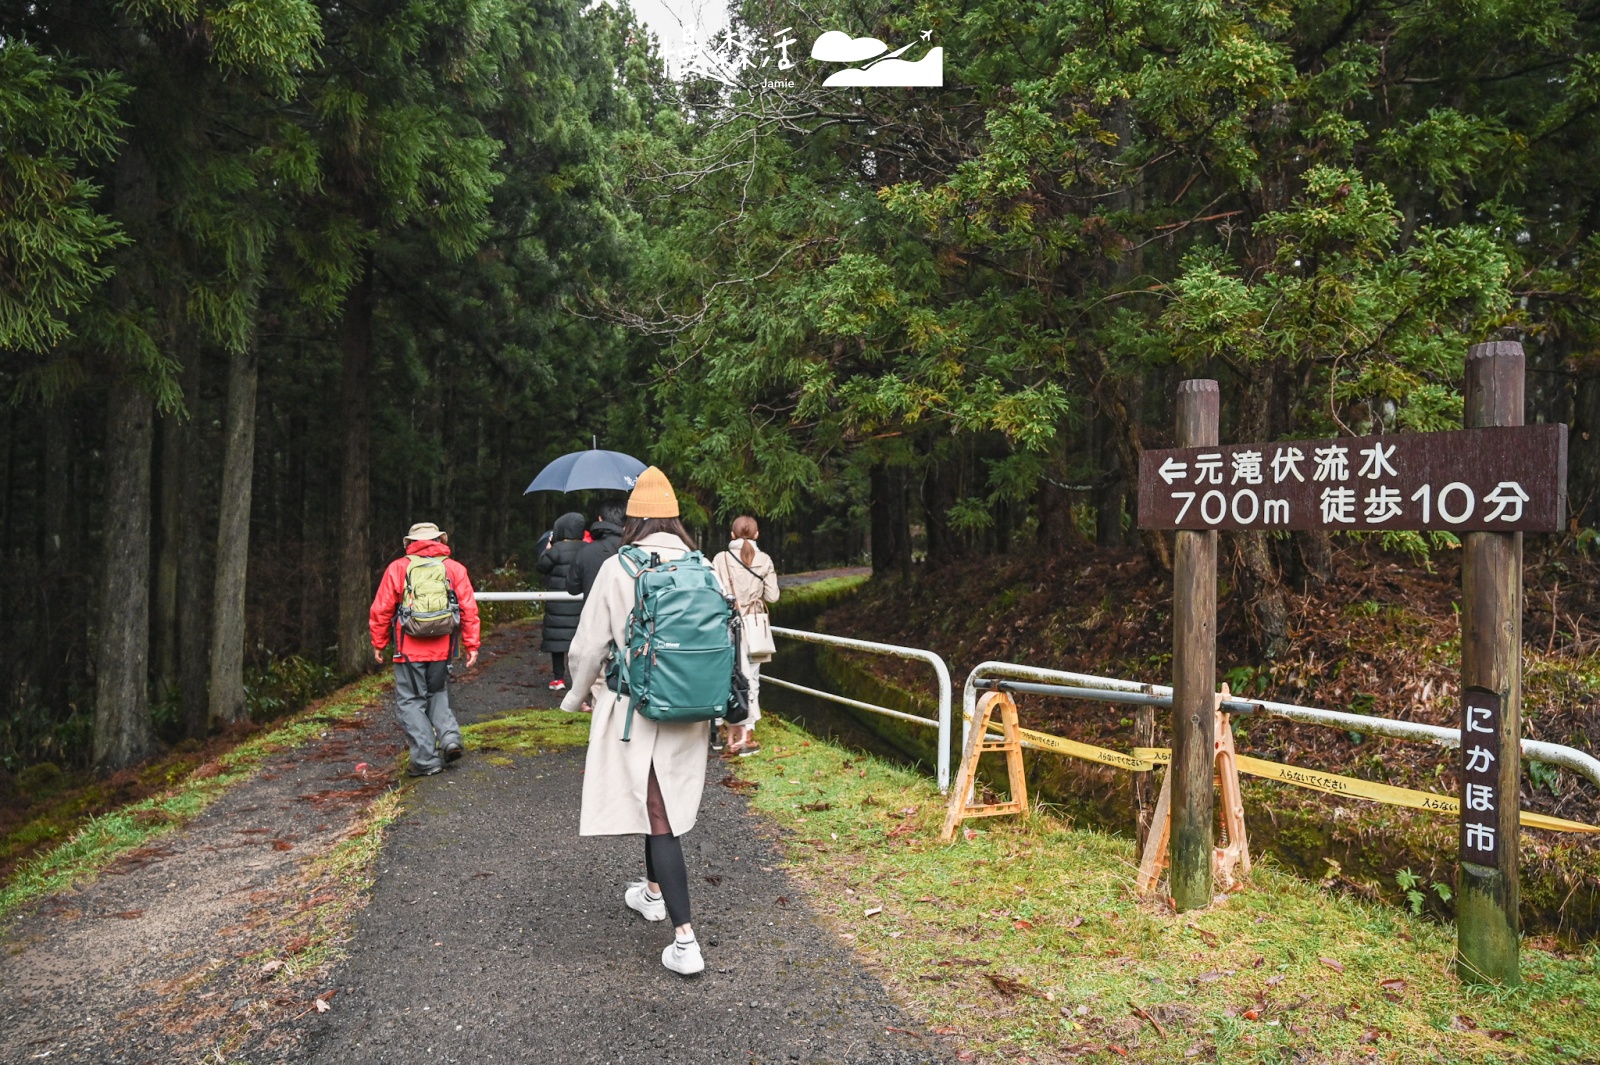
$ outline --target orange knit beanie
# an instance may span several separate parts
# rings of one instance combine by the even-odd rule
[[[678,517],[680,513],[677,498],[667,477],[658,467],[652,466],[641,473],[629,498],[626,510],[627,517],[650,518],[661,518]]]

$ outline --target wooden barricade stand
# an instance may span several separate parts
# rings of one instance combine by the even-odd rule
[[[951,842],[964,819],[1027,812],[1028,803],[1017,708],[1013,699],[1005,693],[991,692],[983,696],[978,702],[956,781],[951,789],[948,810],[940,838],[942,842]],[[979,759],[984,753],[1002,752],[1006,755],[1011,799],[1005,802],[986,804],[968,802],[975,783]],[[1000,712],[1000,722],[1003,739],[992,743],[987,737],[992,715],[997,706]]]
[[[1223,845],[1213,849],[1213,879],[1222,890],[1227,890],[1252,871],[1230,715],[1221,710],[1222,703],[1232,696],[1226,683],[1216,697],[1214,728],[1214,762],[1217,782],[1221,790]],[[1154,889],[1167,865],[1171,818],[1172,773],[1170,768],[1164,777],[1137,876],[1136,891],[1146,895]]]

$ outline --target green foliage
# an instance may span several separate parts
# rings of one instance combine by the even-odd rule
[[[340,678],[332,665],[297,655],[281,657],[270,655],[263,666],[246,669],[245,680],[246,700],[251,719],[257,722],[267,722],[298,710],[335,689]]]
[[[107,254],[125,240],[114,221],[96,208],[99,188],[88,179],[84,164],[106,159],[114,150],[124,123],[117,110],[126,96],[126,85],[113,75],[86,71],[71,61],[49,56],[21,40],[0,38],[0,349],[54,346],[69,335],[69,319],[112,274]],[[47,394],[59,391],[60,379],[37,382]]]
[[[844,95],[807,86],[788,94],[682,92],[672,116],[659,112],[636,158],[632,196],[652,235],[631,303],[661,310],[616,316],[666,340],[656,385],[666,429],[658,454],[682,460],[725,509],[789,513],[808,499],[855,498],[846,470],[887,465],[959,482],[923,510],[967,538],[990,534],[1003,500],[1033,506],[1046,485],[1100,476],[1104,459],[1079,457],[1087,413],[1103,418],[1125,469],[1143,445],[1147,389],[1180,374],[1219,377],[1239,431],[1264,437],[1446,429],[1460,424],[1459,378],[1467,345],[1505,330],[1561,329],[1576,342],[1591,291],[1590,192],[1573,169],[1595,131],[1590,28],[1559,2],[1364,6],[1248,0],[1203,6],[1144,0],[1107,10],[1092,2],[922,6],[900,17],[835,4],[831,18],[893,36],[932,26],[946,50],[946,89]],[[1390,546],[1423,560],[1426,542],[1403,536]],[[1560,162],[1534,144],[1562,143]]]

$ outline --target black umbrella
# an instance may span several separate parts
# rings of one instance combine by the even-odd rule
[[[585,490],[606,490],[631,491],[638,477],[646,468],[646,464],[628,454],[607,450],[591,449],[567,454],[557,458],[544,467],[525,490],[525,494],[537,491],[571,492]]]

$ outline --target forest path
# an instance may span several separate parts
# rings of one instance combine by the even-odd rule
[[[579,838],[577,828],[584,751],[580,748],[533,756],[495,759],[471,750],[454,770],[420,781],[384,847],[371,900],[359,917],[347,960],[331,976],[340,993],[319,1023],[306,1059],[317,1062],[690,1062],[917,1063],[947,1060],[948,1051],[917,1035],[876,979],[814,923],[796,888],[778,867],[769,828],[749,813],[743,799],[721,783],[725,766],[713,758],[698,826],[685,838],[696,929],[708,961],[705,974],[688,980],[662,968],[659,954],[672,935],[665,923],[649,925],[622,904],[624,886],[642,873],[642,843],[638,837]],[[502,631],[488,644],[490,664],[455,689],[454,703],[464,725],[514,707],[556,705],[535,630]]]

